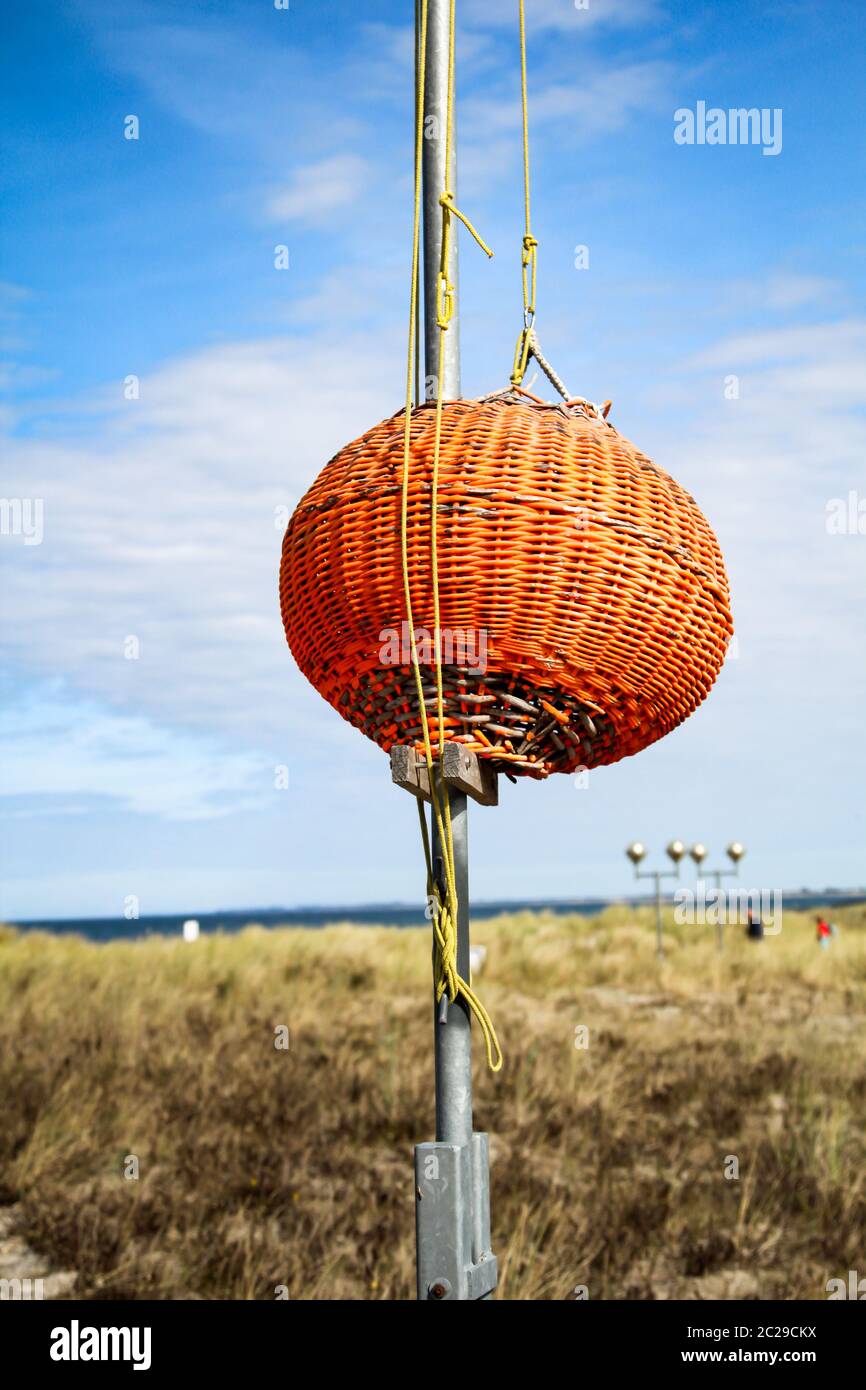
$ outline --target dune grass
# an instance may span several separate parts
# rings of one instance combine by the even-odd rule
[[[423,932],[343,925],[317,930],[248,930],[189,943],[158,938],[104,945],[0,929],[0,1202],[19,1204],[21,1233],[60,1268],[78,1271],[77,1295],[92,1298],[272,1298],[282,1285],[292,1298],[406,1298],[414,1295],[412,1145],[433,1135],[429,945]],[[833,912],[842,930],[827,953],[815,947],[811,915],[785,913],[783,933],[755,946],[733,927],[721,958],[712,928],[666,925],[667,961],[656,962],[652,911],[622,907],[593,918],[522,913],[475,923],[472,937],[489,948],[478,987],[497,1024],[507,1063],[498,1078],[476,1065],[476,1126],[491,1132],[493,1230],[504,1298],[569,1299],[584,1285],[591,1298],[724,1297],[824,1298],[827,1280],[866,1265],[866,906]],[[281,1027],[289,1030],[289,1048],[276,1047]]]

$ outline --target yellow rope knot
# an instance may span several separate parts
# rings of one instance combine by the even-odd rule
[[[455,1002],[459,989],[459,976],[457,971],[456,950],[457,946],[456,925],[452,919],[447,906],[437,896],[433,922],[436,951],[435,973],[436,983],[436,999],[438,1003],[446,991],[450,1002]]]
[[[474,226],[469,220],[455,205],[453,192],[447,189],[440,195],[439,202],[445,213],[455,216],[467,229],[472,235],[477,243],[489,258],[493,258],[494,252],[484,241]]]
[[[478,1023],[484,1043],[488,1065],[493,1072],[499,1072],[503,1062],[502,1052],[489,1014],[469,984],[458,972],[456,962],[457,930],[456,901],[452,902],[450,889],[443,904],[437,893],[434,898],[435,986],[435,997],[438,1004],[446,994],[451,1005],[461,996]]]

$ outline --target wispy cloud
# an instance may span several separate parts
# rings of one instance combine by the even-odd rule
[[[801,308],[809,305],[818,304],[822,305],[839,297],[843,287],[840,282],[829,277],[811,274],[784,273],[772,276],[767,286],[766,303],[769,308],[782,311]]]
[[[671,85],[674,69],[667,61],[651,60],[605,68],[591,67],[582,73],[580,83],[565,80],[548,82],[532,91],[531,118],[533,129],[547,125],[556,125],[562,142],[570,147],[588,138],[620,129],[639,111],[661,106]],[[469,136],[472,140],[520,128],[521,112],[516,86],[512,97],[504,99],[502,95],[470,98],[467,103]]]
[[[267,201],[266,212],[270,220],[287,222],[296,221],[316,226],[327,222],[334,212],[351,204],[361,197],[371,178],[370,166],[364,158],[350,153],[333,156],[294,170],[287,185],[271,193]]]
[[[7,633],[7,650],[17,668],[44,677],[63,670],[73,687],[118,710],[130,709],[157,724],[235,736],[243,747],[285,750],[289,732],[321,720],[327,739],[343,727],[306,689],[287,652],[280,619],[277,586],[280,547],[287,514],[332,453],[376,419],[397,408],[396,373],[383,372],[367,338],[284,338],[234,344],[190,355],[142,379],[140,400],[82,400],[83,416],[66,440],[10,440],[5,448],[6,495],[44,498],[44,540],[40,546],[22,547],[5,567],[6,600],[18,621]],[[139,638],[140,659],[124,659],[125,637]],[[397,352],[397,343],[386,337],[382,350]]]
[[[29,816],[34,798],[44,814],[78,814],[94,797],[106,799],[115,809],[180,821],[209,819],[264,802],[273,791],[273,769],[264,756],[228,749],[207,735],[183,736],[139,715],[122,715],[73,695],[57,681],[30,695],[7,700],[0,729],[0,758],[3,768],[2,798],[7,815]]]
[[[589,0],[588,4],[579,7],[571,0],[535,0],[526,7],[527,28],[531,33],[572,31],[582,28],[586,31],[605,28],[622,29],[658,22],[664,17],[664,7],[659,0]],[[470,23],[492,27],[516,29],[516,5],[510,5],[501,0],[467,0],[465,19]]]
[[[334,106],[314,75],[297,27],[271,8],[251,17],[247,8],[227,7],[223,14],[214,13],[204,22],[185,5],[134,4],[116,9],[109,26],[101,0],[76,0],[79,11],[92,30],[95,42],[115,71],[139,84],[159,105],[209,136],[241,141],[250,149],[276,159],[289,138],[293,143],[302,138],[315,148],[319,131],[329,144],[358,129],[357,118]]]
[[[806,363],[813,373],[831,360],[842,379],[847,379],[853,370],[861,395],[865,393],[864,354],[866,350],[866,320],[850,319],[819,324],[799,325],[755,331],[723,338],[700,352],[694,359],[695,366],[725,366],[734,371],[737,365],[767,364],[798,361]]]
[[[866,550],[859,535],[831,535],[826,524],[828,502],[861,487],[862,459],[866,450],[866,321],[843,321],[754,332],[721,339],[680,366],[677,373],[682,426],[668,441],[665,465],[694,492],[718,528],[731,572],[736,624],[755,679],[771,705],[777,730],[805,727],[812,718],[805,705],[822,699],[821,691],[834,690],[834,742],[857,739],[858,697],[866,672],[858,609],[849,599],[866,583]],[[755,727],[763,721],[764,712],[756,705],[748,716]],[[726,399],[723,387],[735,379],[737,395]]]
[[[0,320],[18,319],[20,311],[20,306],[26,302],[31,296],[31,291],[26,287],[7,282],[0,282]]]

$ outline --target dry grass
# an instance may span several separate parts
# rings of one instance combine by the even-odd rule
[[[0,930],[0,1201],[21,1203],[22,1233],[60,1267],[79,1271],[79,1293],[87,1297],[268,1298],[284,1283],[293,1298],[407,1298],[413,1292],[412,1144],[431,1135],[429,948],[419,932],[337,926],[321,931],[248,929],[239,936],[99,945]],[[816,950],[810,918],[786,913],[784,933],[755,947],[733,928],[724,959],[717,957],[711,928],[669,928],[666,965],[655,962],[651,913],[612,909],[596,919],[523,914],[476,924],[473,937],[490,948],[480,989],[499,1027],[507,1064],[498,1079],[476,1071],[476,1126],[491,1131],[494,1242],[507,1298],[567,1299],[583,1283],[593,1298],[711,1297],[821,1298],[828,1278],[866,1267],[866,907],[836,912],[844,931],[828,953]],[[283,1023],[292,1031],[289,1051],[276,1050],[273,1030]],[[727,1154],[739,1158],[739,1181],[723,1175]],[[139,1159],[139,1180],[122,1175],[127,1154]],[[574,1047],[576,1025],[589,1027],[589,1048]]]

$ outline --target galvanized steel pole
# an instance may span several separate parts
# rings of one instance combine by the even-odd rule
[[[450,38],[450,0],[427,0],[427,88],[424,93],[424,355],[427,396],[435,396],[440,372],[444,399],[453,401],[460,397],[460,326],[456,311],[446,332],[436,326],[436,292],[442,249],[442,209],[438,202],[445,184],[445,142],[448,129],[448,73]],[[436,1062],[436,1138],[447,1144],[469,1144],[473,1135],[473,1064],[468,1010],[462,1000],[436,1014],[434,1022]],[[468,981],[468,812],[465,793],[448,789],[459,908],[457,919],[457,971]],[[457,235],[450,237],[449,282],[457,288]],[[450,153],[450,181],[456,182],[456,122],[452,122],[452,149]],[[442,861],[434,819],[434,864]]]
[[[435,1076],[436,1098],[436,1140],[452,1144],[470,1144],[472,1135],[471,1021],[468,1007],[461,998],[451,1005],[444,997],[441,1006],[434,1002]],[[468,808],[466,794],[448,788],[458,904],[457,943],[457,969],[462,978],[468,980],[470,973],[470,949],[468,877]],[[433,851],[434,867],[440,882],[444,886],[441,850],[434,816]]]
[[[488,1135],[473,1133],[472,1096],[471,1015],[462,998],[437,1004],[434,995],[435,1142],[415,1146],[416,1211],[416,1275],[418,1299],[428,1301],[489,1299],[497,1281],[497,1262],[490,1249]],[[455,308],[446,332],[437,327],[437,297],[442,245],[442,194],[446,187],[446,153],[450,39],[450,0],[428,0],[423,145],[423,197],[425,400],[436,400],[440,382],[444,400],[460,398],[459,319]],[[468,851],[468,809],[466,792],[448,785],[458,911],[457,932],[457,969],[463,979],[470,979]],[[433,814],[432,863],[439,885],[444,887],[443,853]],[[447,277],[455,292],[458,281],[457,228],[451,237]],[[453,121],[448,191],[456,196],[456,137]],[[439,798],[445,797],[440,767],[437,773]]]
[[[724,952],[724,928],[725,910],[721,903],[718,906],[717,937],[717,947],[719,952]],[[717,892],[720,894],[722,889],[722,878],[725,874],[724,870],[710,871],[714,874]]]
[[[664,955],[662,921],[662,894],[661,881],[662,875],[659,870],[655,874],[656,901],[657,956],[659,960],[664,960]]]
[[[438,328],[436,300],[442,241],[442,211],[439,200],[445,187],[450,25],[450,0],[428,0],[423,162],[424,188],[425,352],[426,398],[435,398],[440,371],[444,399],[457,399],[460,395],[460,359],[459,322],[456,307],[447,332]],[[461,1001],[444,1011],[444,1020],[437,1009],[434,1023],[436,1072],[436,1139],[460,1145],[471,1141],[472,1125],[470,1018],[468,1008]],[[459,911],[457,959],[460,975],[469,978],[468,866],[468,815],[466,795],[449,789]],[[456,290],[458,271],[458,239],[456,234],[450,237],[449,280]],[[456,194],[456,122],[452,121],[450,167],[451,191]],[[433,861],[442,860],[434,818]]]
[[[441,253],[442,213],[439,200],[445,187],[448,83],[450,40],[450,0],[428,0],[426,60],[426,84],[424,98],[423,192],[425,314],[425,362],[426,374],[425,399],[435,399],[440,368],[443,375],[443,394],[445,399],[458,399],[461,393],[460,370],[459,319],[456,305],[458,282],[458,239],[456,232],[451,236],[448,275],[455,292],[455,309],[448,331],[443,333],[437,326],[436,299]],[[456,121],[452,121],[450,170],[451,190],[456,200]],[[440,346],[442,350],[442,362],[440,367]]]

